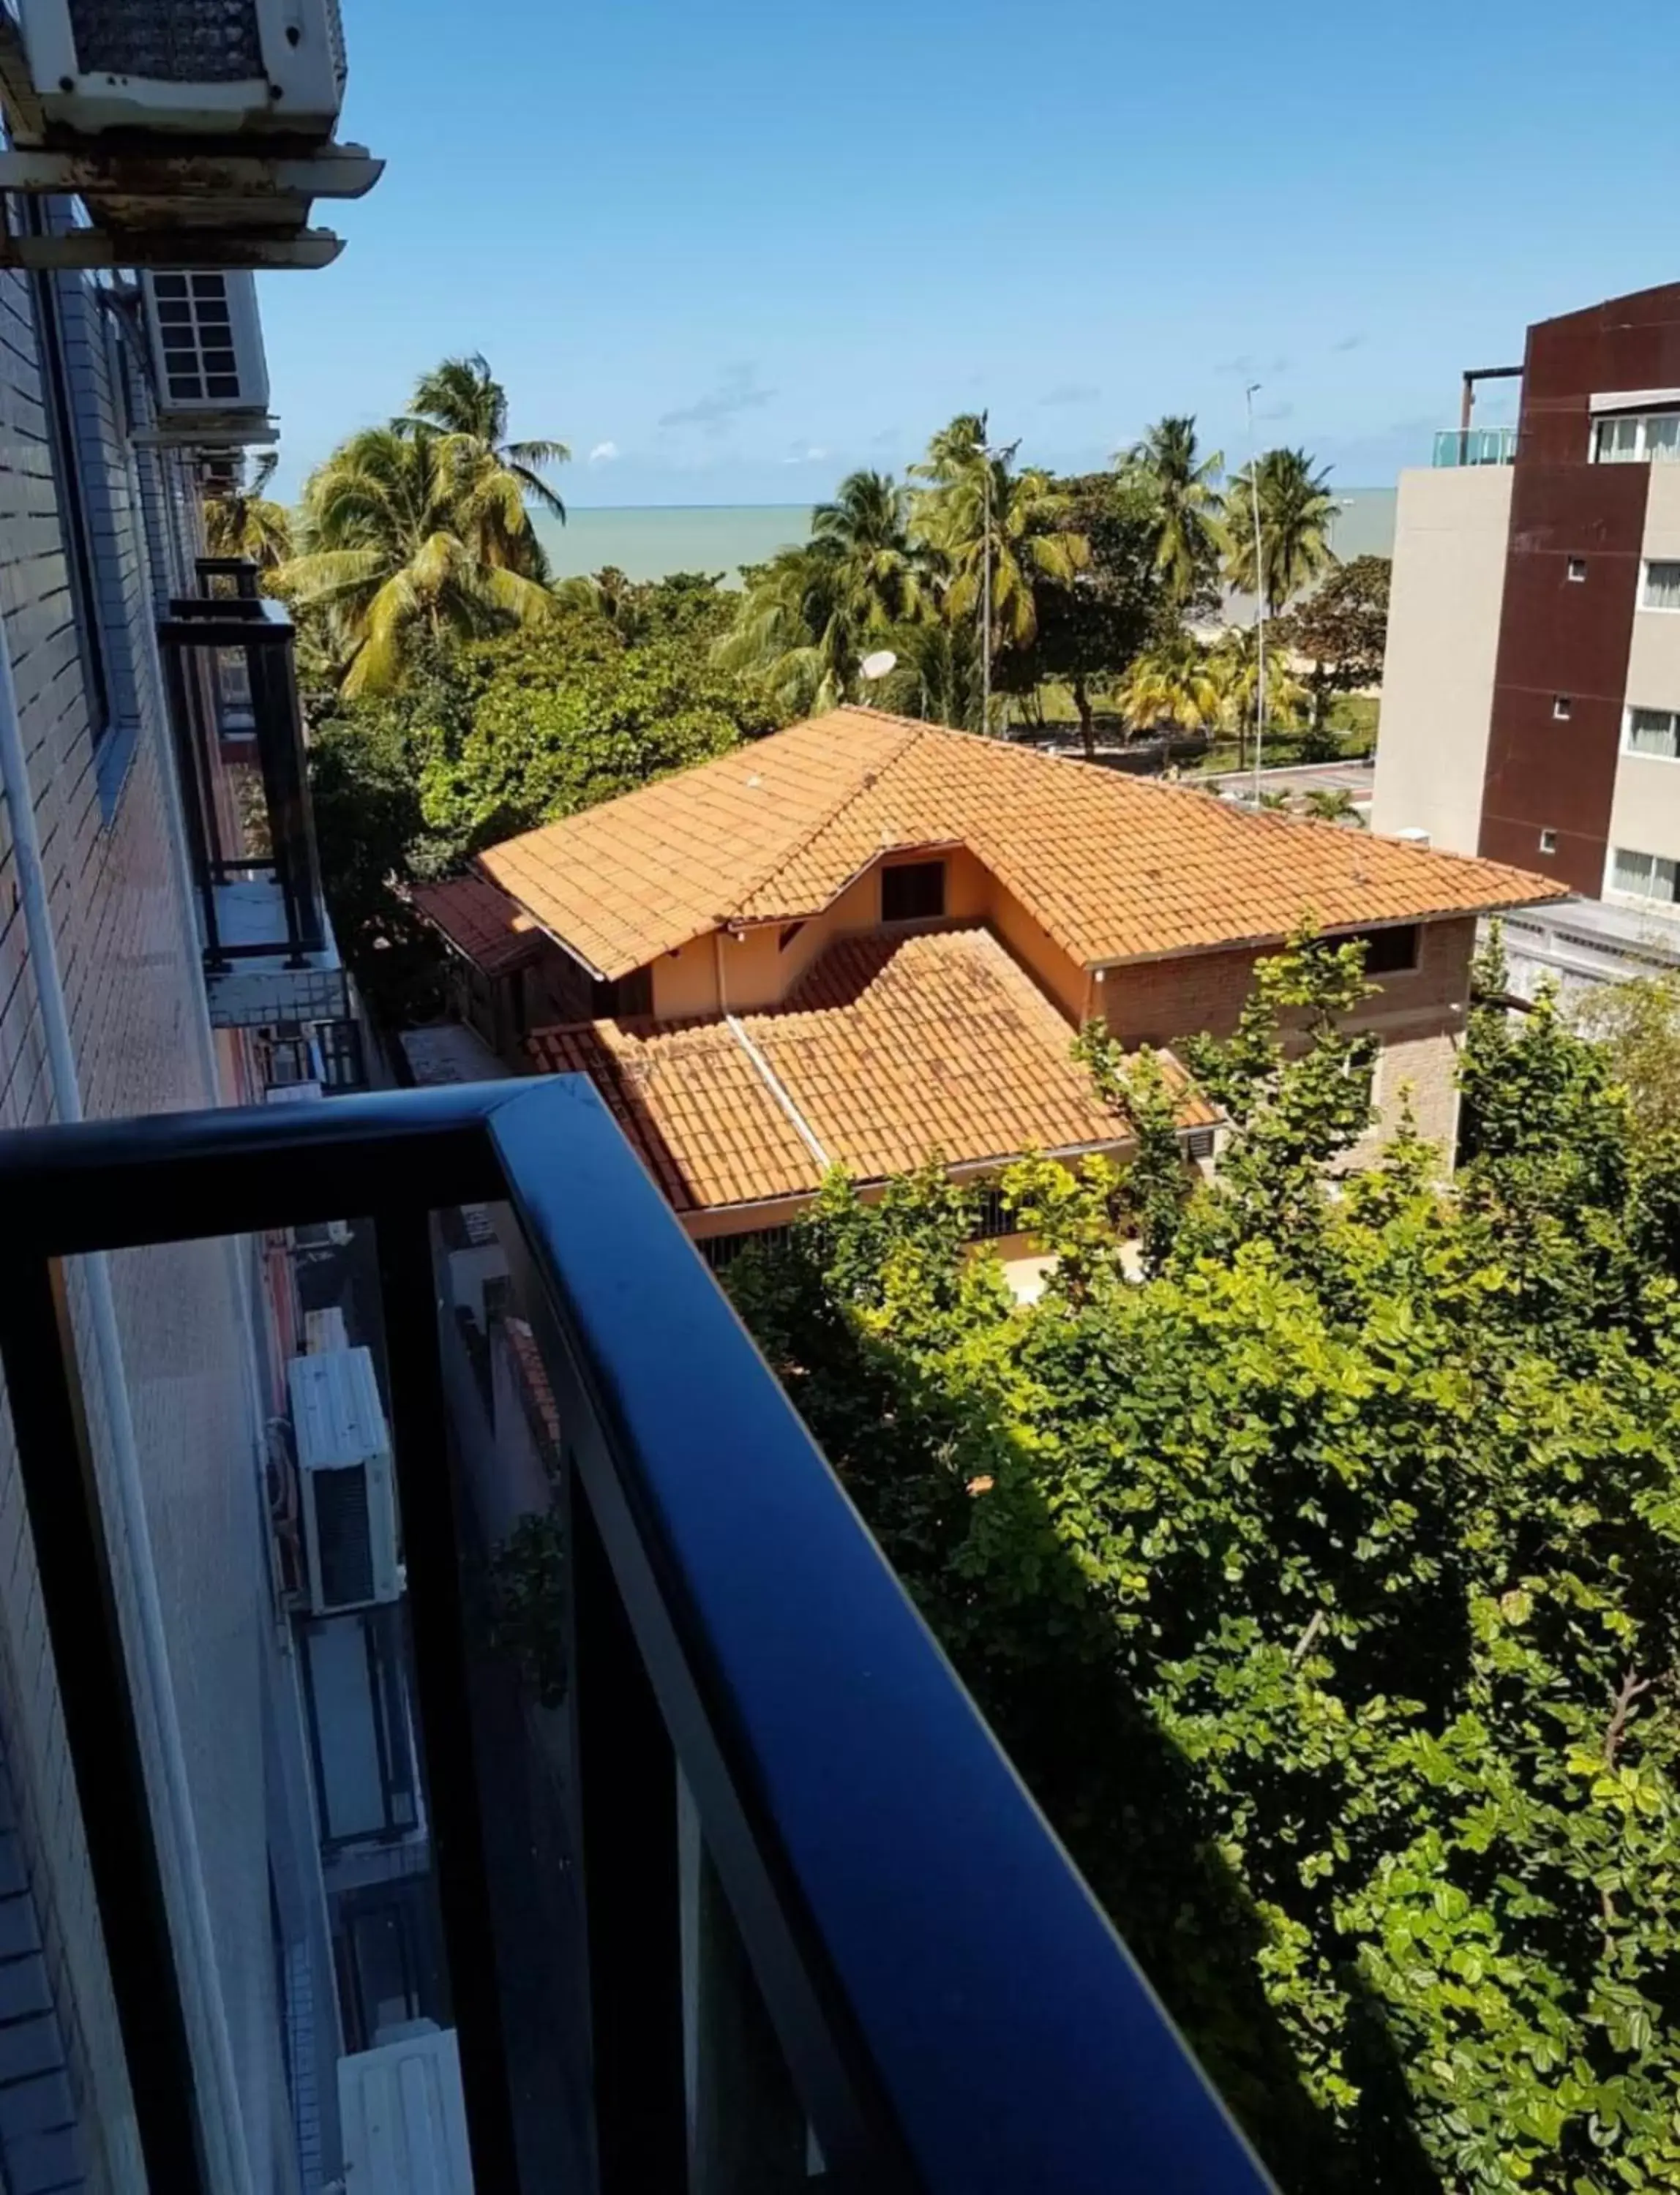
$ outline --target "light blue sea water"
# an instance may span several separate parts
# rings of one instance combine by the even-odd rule
[[[566,525],[540,516],[536,521],[557,577],[589,573],[615,565],[633,579],[655,579],[681,570],[720,573],[733,585],[742,564],[761,562],[783,545],[804,540],[809,533],[810,507],[799,504],[571,508]],[[1336,550],[1344,559],[1365,553],[1389,554],[1393,544],[1395,493],[1392,488],[1345,490],[1335,536]]]

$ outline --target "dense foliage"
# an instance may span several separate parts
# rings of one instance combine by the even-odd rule
[[[1342,1023],[1364,990],[1359,950],[1302,941],[1269,966],[1235,1038],[1196,1047],[1195,1069],[1237,1124],[1218,1184],[1192,1188],[1177,1164],[1163,1085],[1088,1035],[1081,1048],[1100,1084],[1132,1105],[1140,1149],[1130,1169],[1027,1162],[1006,1184],[1019,1215],[1062,1259],[1037,1305],[1015,1306],[995,1259],[973,1250],[968,1195],[930,1167],[866,1207],[838,1179],[783,1251],[743,1257],[730,1278],[748,1321],[1084,1870],[1286,2186],[1598,2194],[1680,2185],[1680,1798],[1675,1781],[1677,1627],[1680,1627],[1680,1313],[1672,1273],[1677,1175],[1636,1137],[1606,1052],[1570,1031],[1550,1001],[1521,1019],[1479,1007],[1463,1055],[1467,1159],[1448,1190],[1433,1154],[1402,1126],[1375,1170],[1333,1184],[1338,1161],[1370,1120],[1361,1051]],[[1116,1248],[1115,1219],[1142,1235],[1142,1263]]]
[[[778,722],[757,683],[718,667],[710,658],[719,591],[707,580],[682,576],[658,586],[623,587],[608,607],[557,608],[541,625],[467,646],[439,646],[416,655],[395,691],[315,700],[310,747],[311,779],[322,866],[341,947],[381,1008],[401,1017],[428,1005],[436,944],[407,912],[401,890],[410,881],[449,874],[480,848],[714,756]]]

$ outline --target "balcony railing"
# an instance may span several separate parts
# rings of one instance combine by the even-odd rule
[[[406,1565],[418,1731],[473,2171],[479,2194],[730,2195],[747,2187],[1003,2195],[1261,2190],[1265,2177],[1031,1800],[783,1394],[591,1087],[572,1077],[0,1135],[7,1259],[0,1276],[0,1351],[137,2117],[154,2188],[190,2195],[205,2187],[180,1969],[142,1774],[136,1695],[121,1646],[98,1474],[89,1468],[63,1261],[158,1243],[371,1215]],[[553,1715],[574,1844],[514,1907],[499,1852],[530,1846],[497,1822],[510,1740],[485,1727],[470,1653],[460,1541],[471,1469],[459,1423],[455,1313],[441,1316],[433,1213],[494,1204],[545,1380],[536,1481],[556,1483],[568,1578],[565,1707]],[[569,2094],[582,2100],[578,2171],[563,2180],[533,2164],[530,2114]],[[579,1909],[574,1944],[543,1938],[540,1910],[562,1875]],[[546,1966],[570,1961],[575,2020],[541,2017]]]
[[[295,631],[280,603],[257,594],[254,567],[238,560],[205,559],[198,566],[201,595],[174,599],[159,632],[215,1019],[231,1022],[341,1017],[345,1010],[344,982],[326,912],[309,798],[302,721],[293,661]],[[242,973],[270,978],[266,987],[228,981]]]
[[[1515,462],[1517,445],[1517,428],[1510,425],[1475,429],[1440,430],[1435,436],[1433,464],[1435,468],[1508,465]]]

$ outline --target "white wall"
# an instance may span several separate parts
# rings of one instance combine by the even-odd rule
[[[1513,475],[1509,466],[1405,471],[1399,489],[1391,603],[1383,684],[1371,825],[1378,832],[1425,829],[1436,846],[1472,854],[1477,850],[1502,600]]]

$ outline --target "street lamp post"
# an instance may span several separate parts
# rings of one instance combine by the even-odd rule
[[[989,445],[982,442],[981,448],[984,470],[983,510],[984,549],[983,579],[983,733],[989,735],[991,677],[991,584],[992,554],[991,526],[992,452]]]
[[[1256,588],[1256,717],[1253,768],[1253,790],[1256,804],[1260,796],[1266,710],[1266,660],[1265,657],[1266,589],[1258,481],[1258,460],[1255,434],[1253,398],[1261,384],[1250,384],[1245,392],[1250,450],[1250,481]]]
[[[992,612],[992,536],[993,464],[997,459],[1009,457],[1015,446],[993,446],[984,438],[989,414],[981,414],[981,436],[973,446],[983,464],[983,537],[982,611],[983,698],[982,731],[989,734],[991,692]]]

